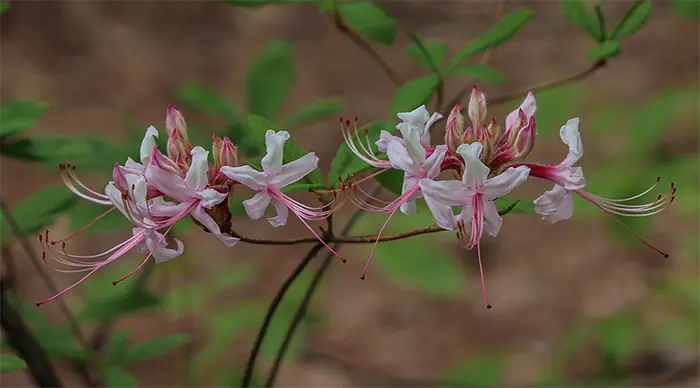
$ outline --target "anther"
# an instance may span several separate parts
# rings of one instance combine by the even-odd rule
[[[492,307],[492,305],[488,304],[486,306],[487,309],[491,309]]]
[[[658,184],[660,181],[660,176],[657,176],[656,181]]]
[[[359,121],[358,120],[358,116],[355,116],[354,119],[355,122]]]
[[[340,123],[342,124],[343,122],[343,118],[341,115],[339,118]]]
[[[350,120],[346,120],[345,123],[346,126],[349,126],[350,124]]]

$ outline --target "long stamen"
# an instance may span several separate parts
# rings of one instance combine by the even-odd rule
[[[119,283],[127,279],[133,275],[141,269],[145,265],[149,258],[153,255],[160,245],[164,242],[166,235],[170,232],[174,225],[173,223],[160,238],[153,248],[139,266],[130,272],[130,273],[116,281],[111,283],[116,286]]]
[[[480,250],[480,243],[477,243],[477,250],[478,260],[480,272],[481,281],[482,289],[482,293],[487,309],[493,308],[489,302],[486,291],[485,283],[484,274],[481,255]]]
[[[595,197],[591,197],[590,193],[583,190],[574,190],[577,194],[591,203],[600,209],[606,214],[612,218],[624,228],[641,242],[653,250],[666,258],[670,257],[668,254],[655,247],[648,242],[636,233],[622,221],[603,206],[597,202]],[[669,202],[672,202],[673,196]]]
[[[74,237],[83,232],[91,226],[96,222],[104,217],[115,209],[116,208],[112,207],[91,221],[86,225],[77,231],[73,233],[68,236],[58,240],[50,241],[52,242],[49,243],[54,244],[66,241]]]

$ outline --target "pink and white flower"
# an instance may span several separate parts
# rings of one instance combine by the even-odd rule
[[[665,210],[673,201],[676,190],[672,182],[670,193],[658,194],[655,200],[646,204],[634,205],[628,203],[649,193],[659,184],[660,178],[650,187],[641,193],[632,197],[620,199],[611,199],[598,196],[583,190],[586,184],[582,168],[575,165],[583,155],[583,147],[578,127],[579,118],[569,119],[560,130],[560,137],[569,149],[567,156],[561,163],[553,166],[534,164],[521,164],[531,169],[531,176],[551,181],[555,184],[553,188],[534,200],[536,212],[552,223],[571,218],[573,214],[573,204],[572,191],[605,212],[643,243],[664,257],[668,257],[668,255],[652,245],[634,232],[616,216],[637,217],[650,216]]]
[[[490,169],[479,159],[484,146],[480,143],[473,143],[460,145],[456,150],[464,159],[465,169],[461,180],[435,181],[431,179],[421,179],[419,183],[426,201],[439,226],[448,230],[459,229],[460,240],[467,249],[477,247],[478,256],[481,273],[482,291],[487,307],[491,308],[486,295],[480,251],[480,242],[484,229],[492,236],[496,236],[500,230],[502,224],[502,220],[494,203],[495,199],[509,193],[526,180],[529,174],[529,168],[525,166],[510,168],[501,174],[489,179]],[[459,206],[463,209],[458,216],[454,216],[451,206]]]
[[[286,225],[290,209],[312,233],[321,242],[335,255],[344,262],[346,260],[323,241],[323,240],[307,222],[307,220],[318,220],[327,218],[333,211],[328,205],[320,207],[311,207],[296,201],[283,193],[281,189],[300,180],[317,168],[318,164],[318,159],[314,153],[309,153],[298,159],[283,165],[283,146],[290,137],[288,131],[280,131],[268,130],[265,135],[266,153],[261,162],[263,171],[258,171],[247,165],[238,167],[222,166],[220,171],[229,178],[257,192],[255,196],[243,202],[244,207],[250,219],[256,220],[261,218],[271,203],[275,209],[277,216],[268,218],[268,222],[275,228]]]

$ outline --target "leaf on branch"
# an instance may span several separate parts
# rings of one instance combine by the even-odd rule
[[[374,42],[391,46],[394,42],[396,37],[397,27],[396,21],[389,16],[374,1],[355,1],[351,2],[341,2],[337,3],[337,7],[340,14],[349,25]]]
[[[303,108],[302,108],[283,117],[280,121],[282,125],[289,126],[304,125],[336,115],[342,110],[343,100],[339,98],[328,98],[315,101]]]
[[[649,1],[637,1],[628,11],[621,21],[610,36],[610,39],[616,40],[620,40],[633,34],[646,24],[653,11],[653,4]]]
[[[116,366],[108,366],[103,372],[102,376],[105,384],[107,388],[127,388],[138,387],[137,382],[135,378],[131,373],[124,369],[120,367]]]
[[[22,131],[33,128],[36,123],[36,119],[44,113],[49,108],[48,104],[40,103],[30,100],[10,100],[0,105],[0,137],[4,140],[8,137],[15,135]],[[5,10],[7,9],[8,3],[1,3]]]
[[[421,42],[424,50],[421,49],[420,45],[416,42],[409,44],[404,50],[404,54],[410,58],[416,61],[425,68],[438,73],[443,64],[447,53],[447,46],[445,42],[434,40],[427,40]],[[416,35],[416,39],[419,39]]]
[[[15,232],[19,233],[23,236],[37,233],[47,226],[52,224],[57,216],[61,213],[68,210],[77,203],[78,197],[72,193],[63,186],[54,186],[37,191],[26,198],[12,209],[12,215],[14,219],[19,225],[20,230]],[[3,214],[1,227],[2,233],[2,241],[7,241],[9,238],[14,237],[13,233],[8,233],[11,229]]]
[[[8,354],[0,354],[0,373],[4,373],[9,372],[26,368],[27,366],[26,362],[22,359],[14,355]]]
[[[359,158],[353,153],[344,141],[339,147],[331,163],[330,171],[328,175],[328,186],[334,188],[339,186],[338,176],[345,180],[347,175],[357,174],[372,167]],[[385,154],[380,154],[375,143],[379,138],[382,130],[386,130],[392,133],[395,125],[392,121],[374,121],[358,129],[358,134],[365,147],[369,146],[372,152],[380,158],[385,157]]]
[[[392,116],[396,116],[397,113],[411,111],[421,105],[426,104],[430,101],[434,92],[438,88],[439,79],[437,75],[433,74],[421,77],[408,82],[401,86],[395,95],[391,105]]]
[[[183,105],[209,115],[225,118],[232,124],[246,121],[246,115],[233,102],[223,95],[201,84],[191,82],[180,86],[178,90],[178,96]]]
[[[267,45],[258,55],[248,72],[246,83],[246,103],[250,113],[269,119],[273,119],[290,93],[296,74],[294,60],[290,44],[282,41],[276,41]]]
[[[484,65],[461,65],[456,68],[455,72],[466,77],[474,78],[490,82],[494,84],[504,84],[506,80],[505,76],[494,68],[490,66]]]
[[[672,10],[677,14],[688,20],[695,20],[700,19],[700,1],[676,0],[671,0],[671,6]]]
[[[585,31],[597,41],[603,40],[601,27],[595,16],[589,12],[584,2],[580,0],[561,0],[560,4],[564,13],[569,20],[578,27]]]
[[[391,169],[387,171],[376,176],[375,180],[379,183],[385,188],[398,195],[402,195],[402,190],[404,174],[403,171],[395,169]]]
[[[50,164],[56,164],[68,161],[75,161],[94,153],[93,145],[89,139],[77,137],[71,137],[56,135],[43,135],[38,137],[26,138],[11,138],[4,142],[0,143],[0,152],[5,157],[26,161]]]
[[[611,40],[612,41],[607,41],[589,51],[587,58],[592,61],[598,61],[610,58],[615,57],[621,52],[621,46],[619,42]]]
[[[533,13],[530,8],[518,8],[502,18],[496,24],[476,38],[452,58],[447,67],[450,74],[465,58],[470,56],[498,46],[506,41],[516,34],[519,30],[527,24],[531,18]]]

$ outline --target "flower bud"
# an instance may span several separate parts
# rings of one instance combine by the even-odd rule
[[[527,117],[522,109],[519,109],[517,117],[511,126],[505,131],[504,137],[509,144],[514,144],[516,138],[522,128],[528,125],[528,121]]]
[[[237,166],[237,149],[228,137],[223,138],[223,147],[220,156],[220,160],[221,166],[229,166],[233,167]]]
[[[449,115],[446,123],[445,142],[451,152],[455,153],[457,147],[462,144],[462,138],[464,131],[464,119],[461,113],[461,105],[457,104],[452,110]]]
[[[513,145],[515,151],[514,154],[514,159],[520,159],[525,157],[531,152],[533,148],[535,143],[536,131],[536,124],[534,116],[531,116],[528,125],[520,130]]]
[[[166,127],[169,137],[175,132],[179,132],[183,139],[186,141],[188,140],[186,123],[184,117],[181,112],[171,105],[169,105],[167,110],[166,121]]]
[[[178,157],[182,156],[188,159],[192,157],[191,156],[192,146],[187,139],[183,137],[181,132],[176,129],[170,134],[167,145],[167,150],[168,156],[172,159],[176,160]]]
[[[213,135],[212,155],[215,163],[215,166],[221,166],[220,160],[220,156],[223,148],[223,141],[218,135],[214,134]]]
[[[468,114],[470,118],[472,124],[474,128],[478,128],[480,130],[484,123],[485,118],[487,114],[486,100],[485,95],[474,85],[471,95],[468,107]]]
[[[469,125],[465,130],[462,136],[462,144],[470,144],[474,142],[475,141],[474,130],[473,126]]]
[[[499,141],[503,133],[502,128],[498,123],[494,117],[491,117],[489,124],[487,128],[487,131],[491,140],[492,141],[497,144]]]
[[[182,171],[176,163],[172,160],[161,153],[158,149],[154,147],[154,150],[151,156],[149,163],[156,166],[169,173],[172,173],[178,175],[183,175]]]

